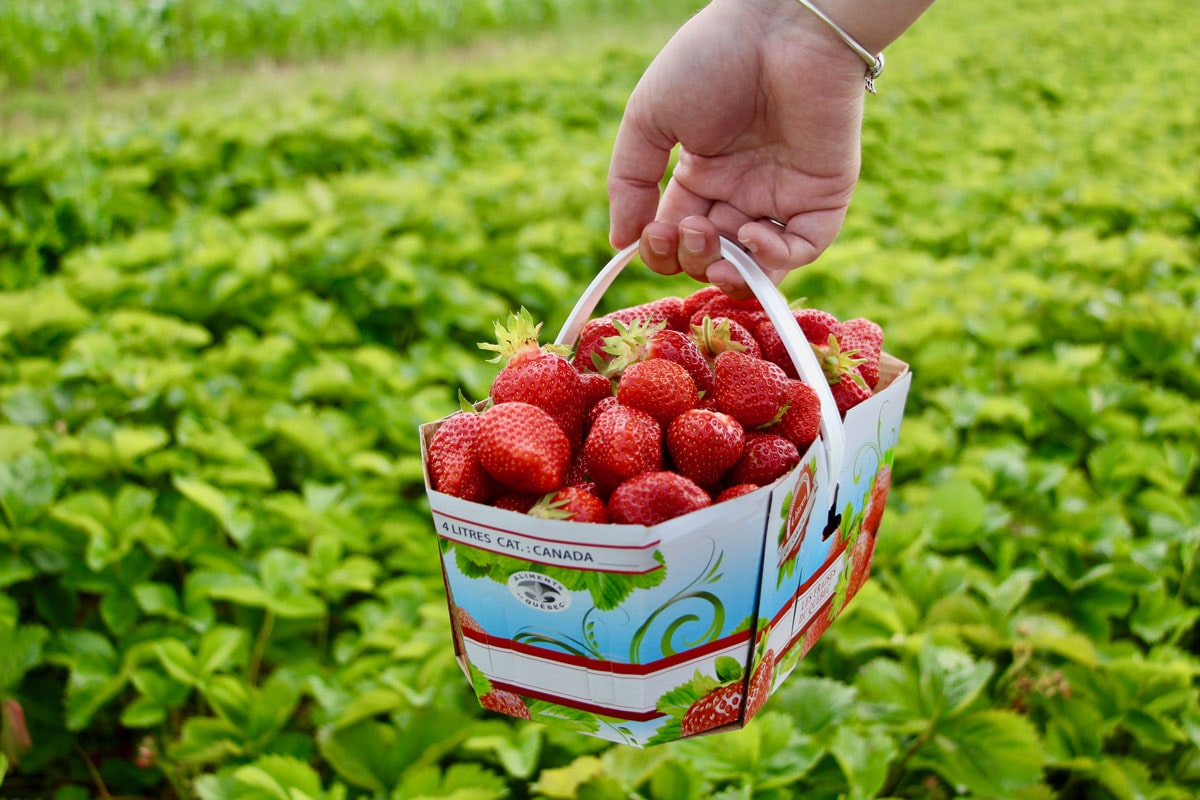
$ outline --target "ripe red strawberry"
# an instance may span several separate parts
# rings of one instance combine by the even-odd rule
[[[548,413],[537,406],[521,402],[501,402],[482,413],[476,439],[479,458],[484,469],[503,485],[518,492],[543,494],[561,487],[571,459],[572,446],[567,437]]]
[[[481,465],[476,445],[476,439],[482,415],[466,411],[453,414],[440,425],[429,442],[429,465],[434,487],[437,491],[474,502],[487,503],[499,490],[498,484]]]
[[[641,410],[651,415],[665,428],[676,417],[685,411],[697,407],[698,393],[695,383],[685,368],[679,364],[665,359],[656,358],[629,365],[622,374],[617,387],[617,399],[620,404]]]
[[[686,369],[696,385],[698,391],[702,394],[711,392],[713,381],[712,368],[702,351],[692,338],[679,331],[635,322],[627,328],[622,329],[617,337],[608,337],[604,350],[609,359],[606,374],[617,379],[629,365],[641,361],[660,358],[678,363]]]
[[[23,756],[32,748],[32,739],[28,729],[24,710],[20,702],[14,698],[6,698],[0,704],[0,728],[6,735],[8,746],[3,752],[14,760]]]
[[[724,317],[705,317],[700,322],[691,326],[691,337],[708,360],[713,361],[722,353],[728,351],[738,351],[757,358],[761,357],[760,348],[752,333],[739,323]]]
[[[777,423],[771,426],[767,431],[783,436],[796,445],[798,451],[802,453],[814,442],[818,435],[821,421],[819,396],[813,388],[799,380],[789,381],[789,396],[787,409]]]
[[[759,323],[767,319],[767,314],[757,299],[734,300],[722,293],[705,305],[700,311],[694,312],[688,319],[690,325],[700,325],[706,315],[715,319],[727,318],[749,331],[753,331]]]
[[[753,674],[747,691],[746,710],[745,716],[747,720],[755,716],[770,696],[776,663],[774,650],[768,649]]]
[[[550,519],[560,519],[576,522],[607,523],[609,519],[607,508],[603,500],[591,492],[572,486],[567,486],[554,493],[549,493],[532,506],[528,513],[532,516]]]
[[[603,350],[606,338],[617,336],[619,332],[612,319],[606,318],[595,318],[588,321],[582,329],[571,363],[579,372],[602,372],[606,367],[609,356]]]
[[[605,398],[614,396],[614,388],[611,380],[602,374],[594,372],[585,372],[579,374],[581,390],[582,405],[585,417],[596,404]]]
[[[714,504],[727,501],[743,495],[748,494],[761,488],[757,484],[747,483],[741,483],[728,486],[719,493],[714,499]]]
[[[610,517],[613,522],[624,524],[654,525],[712,504],[708,493],[689,479],[677,473],[669,471],[653,471],[638,474],[624,482],[613,491],[608,504]]]
[[[842,351],[854,354],[856,358],[863,360],[858,369],[868,387],[874,388],[878,383],[880,375],[879,366],[883,342],[883,330],[877,323],[865,318],[856,318],[842,322],[840,335],[837,337]]]
[[[774,364],[741,352],[728,351],[716,356],[714,398],[717,409],[734,417],[748,430],[771,424],[778,420],[786,407],[789,395],[789,380],[784,372]]]
[[[798,378],[798,373],[790,355],[786,351],[782,338],[773,322],[768,319],[759,323],[752,332],[760,350],[760,357],[780,367],[788,377],[794,379]]]
[[[741,456],[745,438],[743,428],[733,417],[721,412],[699,409],[692,409],[681,414],[672,421],[667,430],[666,437],[667,447],[677,471],[702,487],[709,487],[717,483]]]
[[[684,299],[680,297],[668,296],[657,300],[617,310],[605,316],[611,319],[622,322],[627,325],[637,320],[652,323],[663,322],[667,328],[681,331],[686,330],[687,318],[683,313]]]
[[[810,343],[821,345],[828,341],[830,335],[836,336],[840,334],[840,323],[836,317],[828,312],[813,308],[794,309],[793,316]]]
[[[891,484],[891,467],[885,464],[880,469],[875,477],[864,515],[862,527],[864,533],[869,533],[873,536],[877,534],[884,511]]]
[[[720,686],[695,702],[685,713],[681,721],[681,735],[686,737],[739,721],[744,699],[744,684],[741,680],[733,683]]]
[[[485,694],[479,697],[480,704],[486,709],[510,716],[526,720],[531,720],[530,710],[520,696],[504,690],[494,688]]]
[[[800,455],[795,445],[781,436],[770,433],[747,431],[742,455],[726,475],[727,484],[750,483],[760,486],[768,485],[784,475],[798,464]]]
[[[535,324],[527,309],[521,308],[519,314],[510,314],[507,325],[495,322],[496,344],[480,343],[482,349],[494,351],[497,355],[489,361],[505,363],[491,384],[490,397],[494,403],[523,402],[538,406],[550,414],[575,447],[582,439],[583,421],[583,399],[579,373],[565,356],[566,350],[549,345],[543,347],[537,342],[542,323]]]
[[[713,285],[706,285],[684,298],[683,312],[686,319],[691,320],[697,313],[725,294],[719,288]]]
[[[492,501],[491,505],[496,508],[512,511],[523,514],[527,514],[538,500],[541,495],[512,491],[507,491],[500,494]]]
[[[621,483],[638,474],[662,469],[663,462],[662,428],[652,415],[618,404],[596,418],[583,445],[587,472],[596,485],[601,497],[606,496]]]
[[[594,424],[596,419],[605,412],[619,405],[615,393],[597,402],[591,407],[588,413],[586,422],[588,431]]]
[[[825,345],[811,345],[821,365],[840,412],[844,416],[849,409],[870,398],[873,393],[857,369],[864,361],[850,352],[842,350],[836,336],[831,335]]]

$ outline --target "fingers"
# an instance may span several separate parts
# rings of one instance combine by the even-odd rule
[[[619,127],[609,168],[608,189],[610,208],[610,244],[619,249],[637,241],[645,226],[654,221],[659,204],[659,184],[666,171],[674,142],[649,133],[639,114],[639,106],[634,98],[629,105]]]
[[[683,271],[699,281],[707,281],[707,271],[710,265],[720,258],[720,239],[716,226],[706,217],[693,215],[684,218],[678,225],[660,220],[646,226],[641,239],[640,254],[643,261],[651,270],[664,275],[671,275]]]

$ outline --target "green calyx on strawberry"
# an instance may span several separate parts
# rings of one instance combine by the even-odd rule
[[[548,493],[536,503],[527,513],[531,516],[548,519],[558,519],[578,522],[607,523],[609,519],[607,507],[603,500],[591,492],[577,486],[567,486],[555,492]]]
[[[490,362],[505,362],[491,384],[490,396],[493,403],[524,402],[537,406],[549,413],[568,438],[574,449],[582,440],[584,410],[583,392],[580,375],[568,359],[569,349],[551,345],[539,345],[538,338],[542,323],[535,323],[527,309],[522,307],[518,314],[510,314],[507,325],[495,322],[496,344],[480,343],[480,348],[497,353]]]
[[[691,337],[708,360],[715,360],[721,353],[729,351],[741,352],[758,357],[759,348],[751,333],[738,323],[727,318],[715,318],[704,315],[700,322],[691,325]]]
[[[857,368],[867,360],[858,356],[856,351],[843,350],[836,336],[830,333],[826,345],[811,345],[823,370],[840,412],[844,415],[849,409],[871,397],[872,391]]]

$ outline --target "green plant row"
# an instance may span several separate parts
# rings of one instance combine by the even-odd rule
[[[210,68],[262,59],[301,59],[398,45],[439,46],[499,32],[520,32],[605,18],[657,15],[681,15],[699,6],[693,1],[608,0],[584,3],[577,0],[298,0],[160,0],[130,3],[125,0],[23,0],[0,5],[0,88],[35,83],[58,85],[65,81],[125,80],[187,67]]]
[[[867,106],[863,177],[842,237],[822,259],[784,281],[784,291],[839,314],[875,318],[915,373],[871,581],[746,730],[638,751],[480,710],[454,657],[435,540],[424,496],[416,428],[485,393],[495,369],[475,345],[492,337],[492,321],[522,304],[554,331],[609,252],[604,188],[609,150],[625,98],[653,53],[638,48],[505,64],[373,93],[319,88],[267,104],[211,103],[156,121],[0,142],[0,796],[78,798],[108,795],[243,800],[266,798],[639,798],[653,800],[916,797],[1188,800],[1200,794],[1200,208],[1192,138],[1200,92],[1191,82],[1184,0],[1056,4],[987,1],[937,6],[889,55],[888,74]],[[604,300],[613,307],[695,288],[692,281],[628,270]],[[989,48],[960,33],[987,28]]]

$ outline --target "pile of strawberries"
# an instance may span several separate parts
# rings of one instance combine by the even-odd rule
[[[818,435],[820,418],[817,392],[799,379],[778,332],[757,300],[733,300],[711,285],[685,297],[667,297],[589,320],[574,349],[539,344],[540,327],[525,309],[496,325],[497,342],[479,345],[503,364],[480,411],[467,403],[438,427],[429,444],[429,466],[435,490],[457,497],[538,516],[584,522],[652,525],[771,484],[793,468]],[[870,397],[877,382],[883,335],[879,325],[862,317],[842,322],[823,310],[802,307],[792,313],[818,358],[841,413]]]

